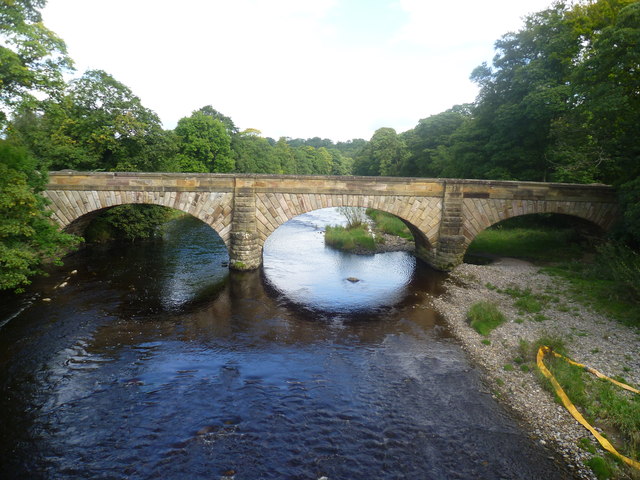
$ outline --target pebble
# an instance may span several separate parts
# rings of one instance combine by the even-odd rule
[[[637,331],[624,326],[570,300],[559,280],[540,273],[538,268],[526,262],[512,259],[503,259],[493,264],[484,266],[463,264],[452,271],[445,285],[446,294],[437,298],[432,302],[474,363],[481,366],[486,380],[494,391],[500,392],[499,400],[508,406],[518,418],[522,419],[540,444],[553,449],[575,472],[577,479],[596,479],[593,473],[583,462],[591,456],[578,446],[579,439],[591,436],[563,407],[555,403],[552,395],[541,387],[534,371],[524,372],[517,369],[506,373],[503,366],[520,356],[519,345],[521,340],[533,342],[544,336],[561,337],[570,356],[574,360],[594,368],[608,376],[620,375],[633,385],[640,385],[640,335]],[[470,327],[465,315],[472,304],[485,299],[496,304],[509,320],[489,334],[490,345],[481,344],[483,337]],[[548,302],[543,312],[547,320],[537,321],[518,312],[511,296],[497,292],[495,287],[502,289],[509,287],[523,289],[531,288],[533,294],[550,295],[559,298],[559,302]],[[521,324],[512,321],[519,317],[526,318]]]

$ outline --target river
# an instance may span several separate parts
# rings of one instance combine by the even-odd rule
[[[208,226],[189,216],[171,222],[161,242],[88,248],[70,256],[48,278],[40,278],[17,300],[6,297],[0,311],[0,477],[4,479],[322,479],[562,479],[571,477],[549,453],[533,441],[490,395],[429,302],[439,292],[442,277],[404,252],[362,256],[340,253],[324,247],[322,226],[342,220],[335,210],[323,210],[300,216],[278,229],[265,244],[264,268],[252,273],[228,272],[227,253],[222,241]]]

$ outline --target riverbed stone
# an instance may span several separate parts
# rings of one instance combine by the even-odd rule
[[[454,269],[445,285],[446,294],[433,300],[434,305],[444,318],[454,336],[458,339],[473,362],[482,368],[485,380],[496,394],[496,398],[512,410],[516,416],[524,421],[535,438],[549,446],[573,468],[577,478],[596,480],[594,474],[583,462],[593,456],[578,447],[578,441],[591,435],[561,406],[554,401],[553,395],[542,387],[536,375],[535,366],[525,372],[518,368],[506,372],[503,366],[521,355],[519,346],[521,341],[534,342],[544,336],[562,337],[571,358],[596,369],[608,376],[622,375],[633,385],[640,386],[640,333],[573,301],[565,293],[569,287],[562,281],[541,273],[537,267],[521,260],[502,259],[494,264],[484,266],[463,264]],[[528,318],[522,323],[513,322],[520,315],[512,297],[498,291],[507,288],[531,289],[533,295],[543,295],[550,291],[562,298],[560,303],[548,302],[543,311],[546,319],[541,322]],[[509,320],[492,331],[488,337],[489,343],[468,325],[467,312],[472,304],[479,301],[489,301],[496,304]],[[561,304],[571,307],[559,309]]]

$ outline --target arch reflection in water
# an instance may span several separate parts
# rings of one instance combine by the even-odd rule
[[[408,296],[380,315],[366,314],[366,321],[332,322],[314,321],[325,316],[288,307],[263,288],[261,272],[232,273],[218,293],[196,305],[188,303],[180,310],[131,315],[130,307],[144,311],[145,297],[150,305],[161,305],[158,299],[190,269],[196,279],[227,275],[225,266],[212,273],[198,255],[192,261],[155,243],[129,246],[130,251],[100,253],[87,249],[68,261],[66,268],[79,270],[65,289],[53,289],[62,277],[61,273],[42,280],[40,291],[51,296],[51,302],[37,302],[17,314],[0,333],[0,472],[9,479],[36,478],[76,479],[115,478],[211,479],[232,477],[237,480],[313,478],[352,479],[543,478],[550,480],[570,478],[502,412],[485,390],[458,345],[440,335],[435,313],[429,308],[424,286],[434,284],[434,273],[417,265],[405,286]],[[195,243],[194,232],[183,227],[174,241]],[[287,265],[283,277],[299,267]]]
[[[416,258],[405,252],[396,252],[374,255],[358,255],[338,251],[324,246],[324,229],[326,225],[344,225],[346,219],[334,208],[313,211],[297,217],[276,230],[265,243],[264,254],[264,272],[268,283],[293,303],[314,310],[333,312],[345,312],[368,311],[395,305],[406,296],[408,284],[412,281],[416,264]]]

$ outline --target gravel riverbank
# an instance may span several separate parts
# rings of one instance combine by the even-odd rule
[[[596,479],[590,469],[584,466],[584,461],[592,456],[578,446],[578,440],[592,437],[563,407],[555,402],[552,395],[541,387],[535,371],[523,372],[513,360],[520,356],[519,345],[521,339],[532,343],[544,336],[562,338],[570,356],[576,361],[592,367],[609,376],[620,375],[636,386],[640,384],[640,333],[604,317],[569,299],[562,281],[539,272],[539,268],[525,262],[513,259],[503,259],[491,265],[478,265],[462,264],[453,271],[446,283],[446,294],[434,300],[434,305],[446,320],[452,332],[462,344],[472,361],[484,370],[487,382],[496,396],[516,413],[528,426],[533,438],[557,451],[575,471],[576,478]],[[507,318],[507,322],[490,333],[490,345],[482,344],[483,337],[469,326],[466,315],[471,304],[484,300],[494,302]],[[559,300],[547,302],[536,322],[533,314],[521,314],[514,305],[515,298],[496,290],[505,288],[530,289],[533,294],[547,295]],[[504,370],[508,363],[516,368]]]

